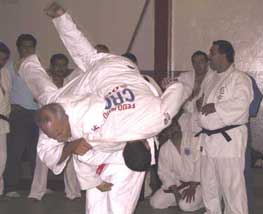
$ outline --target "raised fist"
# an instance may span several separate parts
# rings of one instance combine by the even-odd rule
[[[50,4],[44,9],[44,11],[49,17],[54,18],[58,17],[64,14],[65,12],[65,10],[56,2],[54,2]]]

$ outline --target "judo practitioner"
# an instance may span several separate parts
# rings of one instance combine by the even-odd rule
[[[69,60],[66,55],[62,54],[63,53],[59,53],[51,56],[50,61],[49,67],[47,70],[48,75],[50,76],[54,84],[59,88],[63,87],[65,85],[73,79],[79,75],[83,73],[80,69],[76,68],[75,69],[71,69],[67,66],[69,66]]]
[[[68,116],[64,114],[64,109],[66,109],[68,115],[74,115],[78,117],[72,117],[70,130],[72,134],[72,138],[71,142],[64,143],[60,143],[53,139],[51,139],[42,133],[40,137],[38,148],[40,158],[45,161],[48,167],[56,174],[60,174],[65,167],[69,158],[72,156],[76,173],[82,189],[86,191],[86,213],[118,213],[131,214],[134,210],[137,202],[144,177],[144,172],[139,172],[133,171],[127,168],[124,162],[121,146],[123,147],[125,144],[120,144],[116,146],[111,145],[111,153],[105,142],[105,148],[101,147],[99,150],[93,149],[88,145],[83,137],[85,131],[85,127],[89,127],[89,115],[82,118],[84,107],[75,105],[75,109],[63,108],[58,104],[52,104],[45,105],[39,112],[40,114],[47,109],[51,110],[52,118],[57,117],[61,117],[61,123]],[[59,123],[57,123],[52,127],[60,133],[64,132],[70,128]],[[85,106],[90,105],[87,101],[84,105]],[[63,138],[61,136],[61,141],[64,142]],[[44,116],[48,116],[49,112]]]
[[[176,121],[161,134],[166,134],[168,139],[161,147],[159,155],[158,168],[158,174],[162,182],[162,187],[150,198],[150,203],[153,208],[162,209],[177,205],[182,211],[195,211],[203,207],[202,197],[200,183],[200,150],[196,140],[192,132],[190,136],[181,130],[188,129],[191,125],[191,118],[183,114],[181,117],[187,117],[188,121],[184,118],[180,121],[181,127]]]
[[[208,57],[203,51],[197,51],[192,55],[191,59],[194,70],[193,72],[187,72],[180,74],[179,78],[188,83],[193,89],[192,95],[188,99],[188,100],[184,105],[177,124],[176,120],[166,132],[162,132],[162,136],[166,134],[168,138],[167,142],[161,147],[159,157],[159,169],[158,173],[162,181],[163,185],[151,198],[150,203],[152,207],[161,209],[177,205],[184,211],[194,211],[199,209],[204,206],[202,198],[200,182],[200,160],[201,162],[200,144],[195,136],[200,130],[200,129],[197,123],[197,117],[198,113],[196,103],[201,86],[201,84],[208,70]]]
[[[203,148],[201,166],[201,178],[203,199],[208,214],[212,214],[221,213],[221,198],[223,197],[225,205],[225,214],[248,214],[246,191],[244,177],[244,161],[247,139],[247,128],[246,124],[248,121],[250,104],[253,98],[253,92],[251,80],[246,74],[236,69],[234,65],[234,56],[235,52],[232,46],[228,41],[220,40],[214,42],[210,50],[209,57],[210,67],[213,71],[208,72],[203,82],[201,89],[201,95],[200,99],[202,106],[198,119],[199,125],[203,128],[199,138]]]
[[[4,187],[4,182],[3,175],[5,168],[7,156],[7,134],[9,131],[9,116],[11,107],[10,106],[10,98],[11,86],[11,82],[8,70],[7,69],[7,63],[10,55],[10,51],[9,49],[4,43],[0,42],[0,104],[1,102],[0,111],[0,198],[2,198]]]

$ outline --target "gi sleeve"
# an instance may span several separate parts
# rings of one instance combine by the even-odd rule
[[[180,183],[180,181],[179,180],[175,178],[174,173],[171,172],[172,170],[170,166],[171,165],[170,161],[174,159],[168,155],[171,155],[171,153],[167,152],[164,146],[166,145],[164,144],[161,148],[159,153],[158,168],[158,173],[159,177],[162,182],[162,185],[164,189],[168,189],[171,185],[179,185]],[[171,160],[169,160],[170,158]]]
[[[45,163],[49,169],[53,171],[53,173],[57,175],[61,173],[65,167],[69,157],[61,163],[59,165],[58,163],[61,157],[63,151],[64,145],[64,143],[59,143],[55,140],[49,138],[42,132],[41,131],[37,147],[37,150],[39,157],[43,163]]]
[[[172,119],[177,113],[178,113],[186,99],[190,96],[191,90],[191,88],[187,86],[187,85],[180,82],[175,82],[175,83],[168,87],[164,92],[161,97],[161,112],[165,113],[168,112]]]
[[[20,66],[19,70],[19,74],[24,80],[32,93],[34,97],[38,101],[40,105],[44,105],[55,101],[57,97],[58,92],[57,94],[58,89],[54,83],[52,81],[41,64],[37,56],[38,55],[31,55],[24,60]]]
[[[96,50],[90,43],[87,39],[77,27],[76,25],[69,14],[66,13],[61,16],[54,19],[53,18],[53,22],[58,33],[66,48],[70,54],[76,64],[81,70],[85,72],[91,63],[91,60],[93,56],[97,54]]]
[[[70,157],[69,157],[61,163],[59,165],[58,163],[61,157],[64,145],[64,143],[59,143],[56,141],[47,137],[44,133],[41,132],[37,148],[38,154],[41,161],[45,163],[49,169],[53,171],[53,173],[57,175],[61,173],[66,166],[67,162],[68,161]],[[96,187],[97,186],[102,183],[100,176],[96,173],[97,165],[92,165],[79,161],[76,155],[73,155],[74,168],[81,186],[81,189],[85,190]]]

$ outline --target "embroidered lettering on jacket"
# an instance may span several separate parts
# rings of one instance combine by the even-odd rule
[[[111,112],[118,111],[122,111],[126,110],[133,109],[136,107],[135,102],[135,96],[132,90],[125,85],[115,87],[110,93],[109,91],[108,96],[105,97],[106,102],[106,106],[105,108],[106,112],[103,113],[103,117],[106,119],[109,116]]]

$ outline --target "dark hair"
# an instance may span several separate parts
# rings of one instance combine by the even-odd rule
[[[133,63],[138,64],[138,62],[136,57],[133,53],[129,52],[127,52],[121,55],[124,57],[130,59]]]
[[[16,46],[19,47],[20,47],[22,42],[25,41],[31,41],[33,42],[33,46],[36,47],[37,43],[37,41],[33,35],[29,34],[23,34],[19,35],[16,41]]]
[[[200,55],[204,56],[204,57],[207,63],[208,61],[208,57],[206,53],[202,51],[198,50],[199,51],[194,52],[192,56],[191,55],[191,60],[193,63],[193,58],[196,56]]]
[[[10,51],[8,47],[2,42],[0,42],[0,52],[5,53],[8,57],[8,59],[10,55]]]
[[[148,150],[144,144],[145,141],[143,140],[139,140],[137,141],[126,143],[126,146],[124,147],[123,154],[124,159],[126,166],[130,169],[134,171],[138,171],[140,172],[145,171],[150,167],[151,163],[151,154],[150,150]]]
[[[54,116],[59,120],[61,120],[66,114],[64,109],[60,104],[56,103],[51,103],[46,105],[45,105],[36,111],[35,116],[35,120],[38,126],[40,126],[40,127],[45,124],[51,121],[53,119],[50,117]],[[47,112],[51,113],[51,115],[49,114],[47,114]]]
[[[50,64],[53,65],[54,65],[56,60],[65,60],[68,65],[69,61],[66,55],[65,55],[61,53],[57,53],[59,54],[55,54],[51,56],[50,60]]]
[[[234,61],[235,52],[233,47],[231,43],[225,40],[218,40],[213,42],[213,45],[217,45],[219,48],[218,47],[219,53],[224,54],[225,54],[227,59],[229,63],[233,63]]]
[[[95,46],[95,50],[96,49],[98,53],[109,53],[110,51],[108,47],[104,44],[98,44]]]

